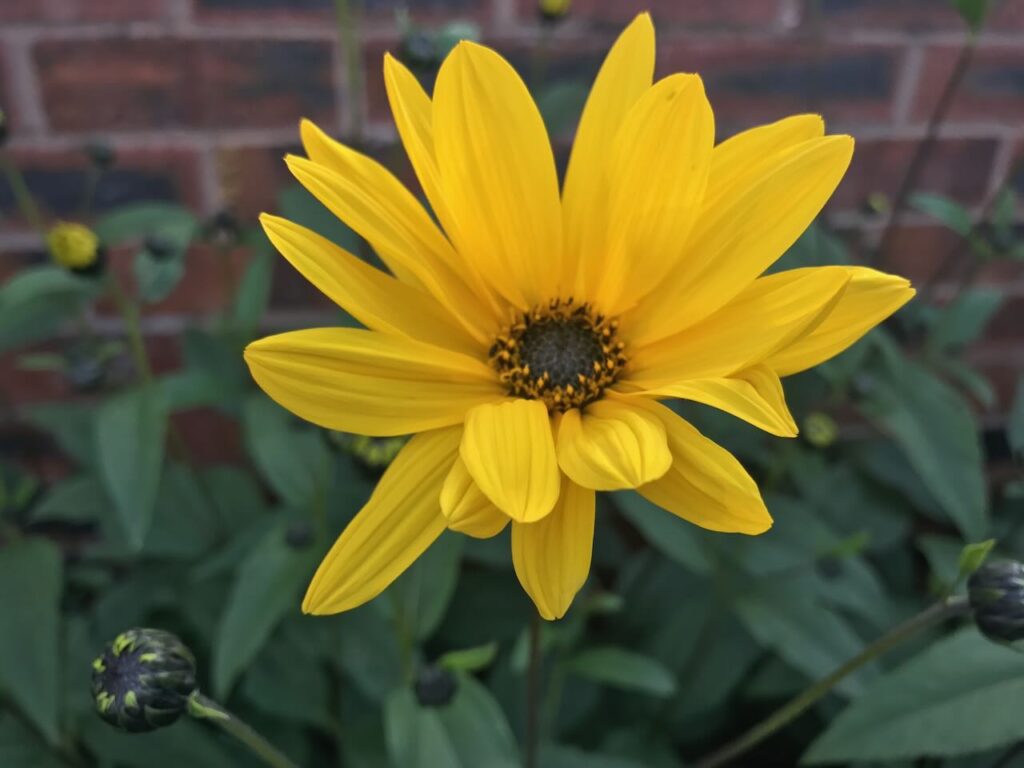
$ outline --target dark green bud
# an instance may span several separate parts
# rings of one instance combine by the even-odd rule
[[[1024,639],[1024,566],[1020,562],[1008,560],[997,560],[984,564],[968,578],[968,597],[976,626],[988,639],[1002,643],[1016,643]]]
[[[332,431],[329,435],[331,441],[344,451],[352,456],[361,467],[372,477],[379,476],[390,464],[408,440],[406,436],[392,437],[372,437]]]
[[[146,732],[172,724],[186,711],[189,698],[197,689],[194,654],[174,635],[161,629],[135,628],[119,634],[93,662],[93,692],[96,709],[101,718],[113,726],[129,732]]]
[[[9,130],[8,119],[4,110],[0,109],[0,148],[4,145],[8,137]]]
[[[411,29],[402,39],[399,54],[400,60],[412,69],[418,71],[428,71],[441,64],[437,45],[431,36],[421,31]]]
[[[166,237],[159,234],[151,234],[144,239],[144,248],[152,257],[155,261],[162,261],[170,258],[174,256],[177,250],[175,243]]]
[[[106,143],[99,141],[93,141],[88,143],[83,147],[83,151],[89,159],[93,166],[99,170],[106,170],[112,167],[116,161],[116,155],[113,149]]]
[[[285,540],[287,545],[292,548],[300,550],[308,547],[313,543],[314,537],[314,533],[312,525],[308,521],[302,520],[297,520],[289,524],[285,533]]]
[[[228,248],[237,245],[242,235],[242,229],[237,219],[231,211],[221,210],[211,217],[205,226],[205,236],[208,241],[219,247]]]
[[[435,665],[430,665],[421,670],[414,684],[415,694],[420,705],[426,707],[439,707],[447,705],[455,695],[457,688],[456,678],[449,670]]]

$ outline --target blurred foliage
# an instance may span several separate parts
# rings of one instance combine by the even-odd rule
[[[189,721],[145,736],[112,731],[91,710],[89,662],[109,639],[130,626],[157,626],[181,636],[197,655],[200,685],[250,722],[300,765],[365,768],[520,766],[524,733],[529,605],[513,574],[507,533],[486,542],[447,534],[378,600],[344,615],[315,619],[299,613],[301,593],[327,547],[370,494],[378,471],[338,438],[293,418],[253,387],[240,357],[264,315],[274,270],[285,269],[255,225],[232,225],[228,244],[208,241],[227,219],[207,223],[179,205],[140,203],[107,213],[92,224],[104,248],[134,253],[130,296],[111,276],[79,277],[54,266],[27,266],[0,286],[0,352],[17,354],[20,367],[64,374],[71,398],[17,408],[18,419],[49,439],[68,470],[56,476],[14,453],[0,464],[0,763],[4,768],[246,766],[252,758],[215,731]],[[759,480],[777,525],[757,539],[709,533],[658,511],[632,491],[601,496],[591,579],[565,620],[542,627],[541,765],[545,768],[677,768],[732,737],[929,602],[956,591],[988,553],[1022,554],[1024,480],[991,483],[989,466],[1024,457],[1024,380],[1006,428],[983,435],[977,414],[996,404],[992,385],[965,354],[1006,299],[998,289],[974,284],[982,268],[997,261],[1024,260],[1024,244],[1014,227],[1015,194],[1007,187],[980,218],[945,197],[917,195],[912,204],[956,233],[963,243],[941,272],[961,288],[939,302],[929,286],[896,319],[833,361],[786,381],[789,404],[805,435],[790,442],[770,437],[728,416],[689,403],[672,406],[734,452]],[[1024,737],[1016,705],[1024,693],[1024,659],[965,628],[937,632],[863,668],[747,762],[912,765],[987,768]],[[218,316],[183,331],[181,367],[154,375],[132,334],[141,305],[158,305],[180,288],[190,251],[202,239],[202,258],[227,259],[235,247],[248,254],[247,265]],[[199,408],[237,425],[245,457],[239,464],[198,464],[175,427],[176,417]],[[363,244],[301,188],[282,190],[280,211],[373,261]],[[537,97],[553,134],[569,131],[586,96],[584,83],[561,81],[544,84]],[[814,227],[782,259],[777,268],[848,262],[847,247],[822,227]],[[425,30],[408,26],[405,52],[428,70],[467,28]],[[109,297],[124,311],[126,335],[100,334],[90,309]],[[982,3],[957,3],[971,25]]]

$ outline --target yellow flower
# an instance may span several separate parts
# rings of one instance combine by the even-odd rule
[[[46,235],[47,246],[54,261],[59,265],[71,271],[86,272],[95,267],[100,259],[101,251],[99,239],[92,230],[81,224],[61,221],[55,224]]]
[[[681,398],[714,406],[781,437],[798,431],[785,403],[779,377],[807,369],[842,351],[914,295],[906,280],[859,267],[820,267],[760,276],[809,225],[838,184],[850,161],[854,141],[849,136],[824,136],[821,117],[805,114],[751,130],[714,146],[714,119],[699,76],[679,73],[652,84],[655,50],[652,20],[644,13],[625,30],[608,55],[586,103],[561,194],[548,135],[523,82],[499,54],[473,43],[459,43],[440,68],[432,99],[398,61],[386,56],[384,78],[399,133],[440,227],[398,180],[374,160],[333,141],[307,121],[301,128],[308,159],[290,156],[286,162],[301,183],[372,245],[392,274],[383,273],[293,222],[264,215],[266,233],[294,267],[368,328],[314,328],[265,338],[250,345],[245,354],[255,380],[275,401],[324,428],[377,436],[415,434],[382,477],[371,499],[336,541],[311,582],[302,609],[319,615],[352,609],[379,594],[447,528],[478,537],[494,536],[510,523],[513,565],[521,583],[546,619],[562,617],[589,574],[597,491],[631,489],[685,520],[711,530],[758,535],[772,524],[756,484],[736,460],[659,401]]]

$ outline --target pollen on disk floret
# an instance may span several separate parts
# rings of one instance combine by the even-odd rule
[[[600,398],[606,388],[616,381],[626,363],[625,346],[617,337],[618,321],[595,311],[589,303],[577,303],[571,298],[556,299],[522,314],[496,339],[489,352],[490,361],[510,394],[516,397],[542,400],[550,411],[563,411],[583,406]]]

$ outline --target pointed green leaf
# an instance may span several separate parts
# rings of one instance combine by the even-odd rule
[[[676,683],[671,671],[659,662],[651,658],[615,646],[606,646],[583,651],[566,661],[566,668],[571,672],[583,678],[606,685],[626,690],[634,690],[661,697],[668,697],[676,690]]]

